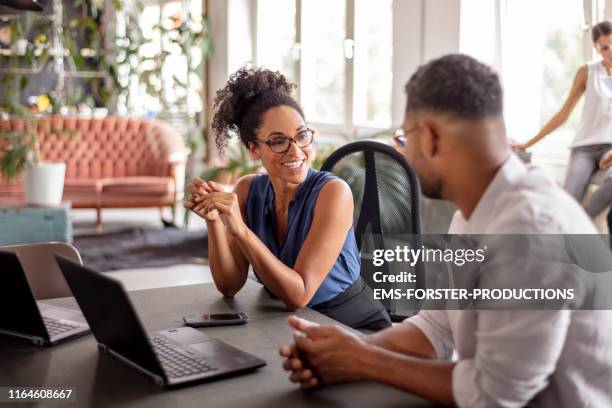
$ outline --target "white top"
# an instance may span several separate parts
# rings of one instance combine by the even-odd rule
[[[609,77],[605,68],[600,61],[592,61],[587,64],[587,80],[583,110],[580,126],[570,147],[572,148],[582,146],[601,144],[612,144],[612,92],[602,80]]]
[[[612,311],[526,310],[425,310],[407,320],[419,327],[431,343],[439,359],[452,359],[454,352],[459,358],[452,375],[452,387],[455,400],[460,407],[521,407],[526,405],[538,407],[612,407]],[[512,154],[493,179],[468,221],[457,211],[448,232],[454,234],[540,234],[570,233],[597,234],[596,229],[581,207],[538,168],[525,165]],[[512,265],[508,265],[508,273],[512,273]]]

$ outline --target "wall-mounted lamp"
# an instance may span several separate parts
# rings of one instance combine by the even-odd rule
[[[30,11],[38,11],[38,12],[42,11],[45,5],[47,0],[0,0],[0,5],[8,7],[19,10]]]

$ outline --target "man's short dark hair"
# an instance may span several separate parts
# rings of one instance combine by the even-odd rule
[[[451,54],[431,61],[419,67],[409,80],[405,87],[407,98],[406,111],[428,111],[453,114],[465,119],[479,119],[501,115],[503,107],[503,92],[497,75],[493,69],[471,57],[460,54]]]

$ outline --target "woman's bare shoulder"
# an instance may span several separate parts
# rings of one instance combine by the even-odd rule
[[[348,184],[344,180],[337,178],[330,180],[321,188],[317,202],[317,206],[320,204],[327,206],[331,206],[345,208],[349,204],[352,210],[353,202],[353,197],[352,192]]]

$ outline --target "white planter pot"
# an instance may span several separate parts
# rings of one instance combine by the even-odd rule
[[[27,204],[46,206],[56,206],[60,205],[62,199],[66,167],[65,163],[51,163],[41,162],[36,165],[27,169],[24,176],[25,198]]]
[[[24,56],[27,52],[28,40],[23,38],[21,38],[16,40],[13,47],[16,54],[20,56]]]

